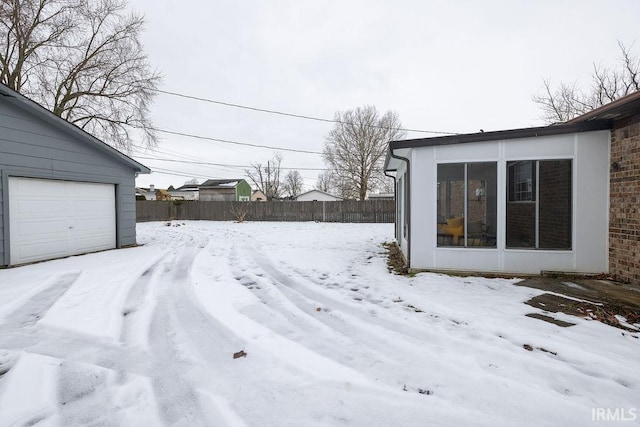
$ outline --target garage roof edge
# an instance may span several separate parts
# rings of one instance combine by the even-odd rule
[[[118,150],[110,146],[101,140],[93,136],[79,127],[57,116],[41,105],[27,97],[17,92],[3,84],[0,84],[0,93],[3,97],[12,99],[13,104],[33,114],[37,117],[56,127],[77,137],[83,141],[92,145],[99,150],[117,159],[131,167],[136,172],[147,174],[151,172],[149,168],[140,163]]]

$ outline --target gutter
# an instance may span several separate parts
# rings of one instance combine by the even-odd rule
[[[394,200],[397,204],[398,199],[397,194],[397,187],[396,183],[395,176],[391,175],[388,174],[386,168],[383,172],[386,177],[393,179],[394,183],[393,187],[394,189]],[[394,234],[397,241],[398,239],[397,231],[398,231],[397,227],[394,227]],[[397,208],[396,211],[397,213]]]
[[[402,161],[406,163],[407,170],[405,180],[406,178],[406,186],[407,190],[405,196],[407,207],[406,218],[408,219],[404,225],[407,230],[407,243],[406,266],[407,269],[410,269],[411,263],[410,264],[411,256],[411,196],[410,198],[411,190],[411,174],[410,163],[409,159],[398,155],[394,154],[393,150],[390,145],[389,150],[389,156]],[[394,192],[396,191],[396,187],[394,184]],[[396,203],[398,200],[396,196]],[[385,173],[386,176],[386,170]]]

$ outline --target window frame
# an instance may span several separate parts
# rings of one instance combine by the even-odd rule
[[[574,176],[575,158],[561,158],[546,158],[506,160],[505,165],[506,169],[505,190],[506,195],[505,199],[504,218],[504,246],[505,250],[559,251],[574,251],[574,233],[575,215],[574,206],[575,189]],[[569,162],[570,167],[569,182],[570,191],[568,200],[570,209],[569,212],[569,247],[562,248],[540,247],[540,166],[541,162]],[[511,204],[515,205],[522,204],[535,204],[534,235],[534,246],[509,246],[509,219],[508,215],[509,211],[508,206]],[[531,170],[533,176],[532,181],[532,196],[533,200],[527,201],[512,200],[513,193],[510,187],[510,180],[512,175],[509,168],[523,162],[527,162],[532,165]]]
[[[469,171],[468,172],[469,165],[480,164],[491,164],[494,169],[494,173],[495,185],[494,192],[497,196],[498,189],[500,162],[497,160],[475,160],[471,161],[443,162],[436,163],[436,178],[435,182],[436,186],[435,191],[436,195],[435,199],[436,213],[436,234],[435,245],[437,249],[479,249],[483,250],[492,249],[498,249],[498,218],[499,206],[498,197],[495,197],[495,204],[493,207],[495,219],[495,224],[490,224],[494,228],[493,245],[469,245]],[[448,203],[448,201],[440,199],[441,194],[440,182],[438,172],[439,167],[446,165],[463,165],[463,195],[464,195],[462,216],[464,228],[463,241],[463,245],[448,245],[440,244],[438,238],[438,217],[440,216],[439,207],[442,203]],[[489,226],[486,222],[485,216],[483,234]],[[481,196],[486,198],[486,183]],[[449,193],[447,190],[447,198]]]

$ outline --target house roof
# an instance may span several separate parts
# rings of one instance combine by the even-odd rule
[[[230,188],[235,187],[241,182],[245,180],[241,179],[209,179],[199,185],[199,188]]]
[[[179,187],[174,190],[175,191],[196,191],[199,189],[200,185],[196,184],[186,184],[184,185]]]
[[[640,91],[638,91],[609,103],[568,121],[567,124],[575,124],[589,121],[606,120],[618,120],[639,114],[640,114]]]
[[[393,159],[391,155],[393,150],[408,148],[482,142],[489,141],[508,140],[557,135],[602,130],[610,129],[613,126],[611,120],[594,120],[573,123],[569,123],[538,127],[525,128],[466,134],[458,134],[426,138],[390,141],[384,166],[384,171],[393,171],[397,169],[391,164]]]
[[[312,190],[302,193],[297,196],[296,195],[296,199],[304,195],[305,195],[312,193],[318,193],[330,196],[331,197],[338,199],[342,199],[342,198],[323,191],[316,189],[312,189]]]
[[[79,127],[57,116],[43,106],[11,89],[4,84],[0,84],[0,95],[6,101],[28,112],[51,125],[78,138],[83,142],[116,159],[130,167],[136,172],[147,174],[151,172],[149,168],[134,160],[123,153],[91,135]]]
[[[387,199],[396,197],[394,192],[388,192],[386,193],[379,193],[369,194],[368,197],[370,199]]]

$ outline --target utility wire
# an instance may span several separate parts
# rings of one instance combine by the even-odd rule
[[[152,127],[148,127],[145,129],[153,130],[158,132],[181,136],[204,140],[206,140],[224,143],[244,146],[248,146],[258,148],[264,148],[281,151],[295,152],[299,153],[314,154],[321,155],[322,152],[289,148],[279,147],[241,142],[229,140],[215,138],[198,135],[175,131]]]
[[[184,177],[189,178],[212,179],[227,179],[228,177],[213,176],[191,173],[187,171],[181,170],[177,170],[158,168],[152,168],[152,174],[168,175]],[[302,178],[306,180],[311,181],[315,179],[314,177],[310,177],[302,176]]]
[[[225,167],[232,168],[244,168],[246,169],[254,167],[250,165],[238,165],[217,163],[200,161],[179,160],[175,159],[166,159],[155,157],[150,157],[134,155],[137,159],[153,160],[169,162],[174,163],[180,163],[200,165],[213,166]],[[304,168],[284,167],[280,167],[280,169],[287,170],[297,170],[314,171],[318,171],[329,170],[325,168]]]
[[[329,119],[310,116],[283,112],[279,111],[248,106],[226,102],[184,94],[159,89],[155,89],[156,92],[183,98],[220,105],[236,108],[272,114],[309,120],[330,123],[351,124],[351,123],[333,119]],[[456,134],[458,133],[440,131],[399,128],[399,130],[410,132],[449,135]],[[368,125],[366,126],[383,129],[387,129],[387,127],[375,125]]]

